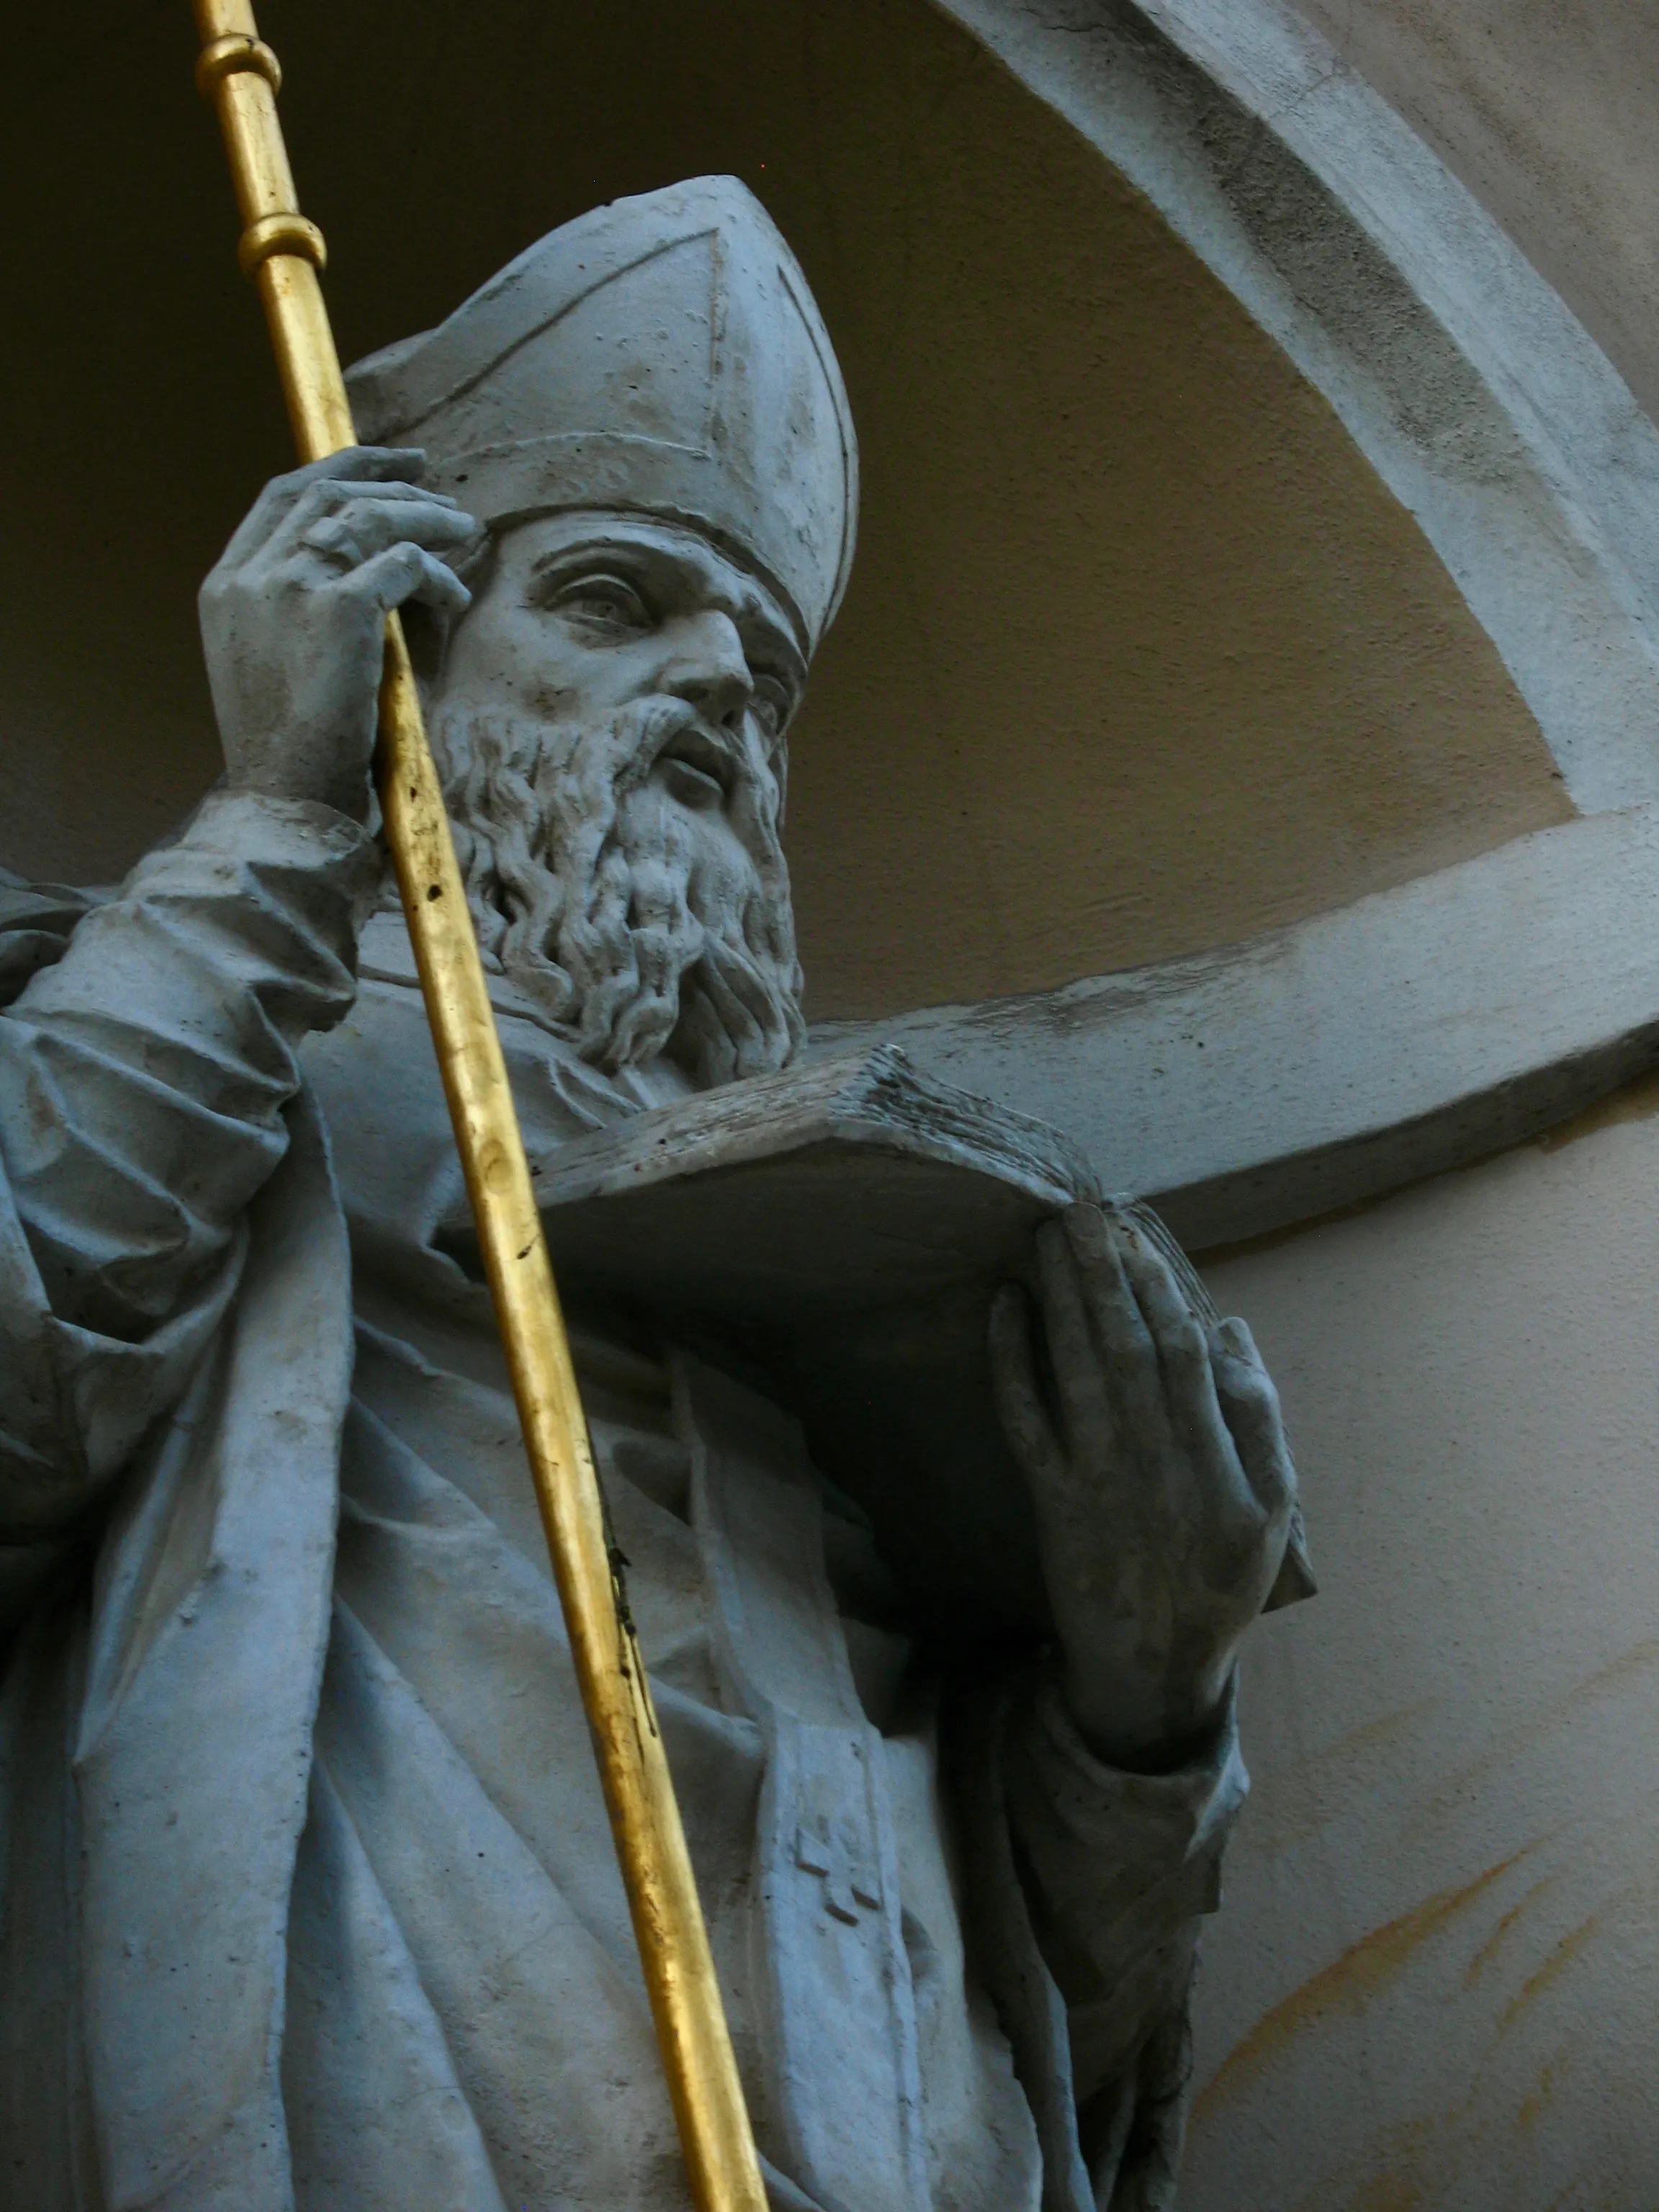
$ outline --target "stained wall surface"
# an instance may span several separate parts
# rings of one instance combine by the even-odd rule
[[[305,203],[331,238],[330,287],[347,356],[436,319],[533,236],[599,199],[710,168],[737,169],[766,199],[804,258],[845,362],[865,447],[862,555],[795,744],[791,830],[812,1013],[858,1014],[1036,988],[1243,937],[1496,844],[1569,811],[1535,726],[1438,560],[1315,394],[1218,284],[1083,143],[925,0],[623,0],[601,12],[503,0],[487,14],[417,0],[397,11],[270,0],[260,18],[288,66],[284,106]],[[194,586],[259,480],[287,459],[258,315],[234,268],[228,191],[210,122],[191,90],[188,9],[97,0],[73,30],[26,15],[8,34],[7,197],[33,213],[14,241],[5,415],[19,427],[0,552],[0,863],[82,878],[115,874],[194,797],[216,768],[192,624]]]
[[[1298,10],[1425,137],[1566,300],[1617,365],[1650,414],[1659,406],[1659,5],[1650,0],[1294,0]]]
[[[1224,1910],[1207,1936],[1200,2004],[1196,2110],[1184,2212],[1644,2212],[1659,2200],[1652,2074],[1659,1968],[1659,1094],[1651,1083],[1583,1127],[1210,1269],[1217,1299],[1248,1316],[1281,1385],[1301,1473],[1322,1590],[1316,1601],[1260,1625],[1246,1666],[1243,1720],[1255,1785],[1229,1863]]]

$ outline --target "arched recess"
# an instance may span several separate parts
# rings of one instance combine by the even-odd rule
[[[304,200],[330,237],[329,295],[348,357],[431,323],[539,232],[601,200],[712,168],[735,168],[764,198],[802,257],[843,358],[865,447],[866,502],[851,593],[817,667],[794,750],[790,833],[811,1017],[878,1016],[1049,988],[1255,937],[1564,821],[1574,805],[1533,711],[1423,529],[1275,334],[1097,144],[932,0],[630,0],[583,13],[538,0],[494,0],[488,21],[444,0],[407,0],[390,42],[375,12],[313,0],[268,0],[262,21],[284,56],[284,112]],[[187,24],[166,9],[88,0],[70,62],[45,17],[23,16],[8,48],[3,148],[33,217],[15,245],[8,418],[30,427],[8,479],[9,528],[0,543],[0,861],[31,872],[107,879],[189,805],[217,767],[191,615],[196,585],[261,477],[288,458],[258,313],[236,275],[223,160],[190,83]],[[109,256],[104,212],[115,181],[143,256]]]
[[[1579,321],[1440,161],[1314,30],[1275,0],[938,0],[1138,187],[1326,397],[1370,462],[1417,520],[1504,658],[1586,814],[1659,799],[1659,433]]]
[[[874,1017],[949,1073],[1067,1124],[1120,1182],[1158,1193],[1206,1240],[1353,1196],[1534,1125],[1644,1062],[1656,987],[1629,917],[1649,878],[1642,807],[1654,799],[1654,431],[1561,304],[1399,120],[1271,0],[617,0],[603,13],[497,0],[488,34],[447,0],[406,0],[389,41],[379,10],[265,0],[303,196],[331,237],[330,292],[348,354],[428,324],[541,230],[602,198],[717,167],[743,173],[796,241],[845,356],[872,461],[863,552],[799,733],[792,822],[812,1012]],[[263,334],[234,270],[223,162],[191,86],[189,22],[170,7],[88,0],[69,49],[46,15],[21,15],[9,40],[4,151],[30,219],[14,242],[8,418],[20,425],[0,569],[0,862],[87,880],[116,872],[193,799],[217,766],[191,614],[194,586],[261,476],[287,460]],[[107,210],[117,200],[143,253],[110,254]]]
[[[1281,1226],[1522,1139],[1649,1067],[1659,1051],[1659,432],[1569,308],[1440,161],[1311,28],[1273,0],[937,0],[1125,175],[1297,363],[1435,547],[1534,714],[1582,817],[1235,947],[978,1006],[926,1008],[881,1027],[944,1073],[1063,1121],[1125,1187],[1155,1194],[1191,1242],[1218,1243]],[[820,1030],[825,1048],[864,1031],[848,1023]]]

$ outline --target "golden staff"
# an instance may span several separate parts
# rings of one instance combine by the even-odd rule
[[[375,776],[429,1022],[495,1304],[696,2203],[701,2212],[766,2212],[765,2192],[685,1840],[643,1662],[609,1558],[600,1497],[568,1340],[484,977],[400,620],[388,619]],[[201,46],[196,79],[219,113],[244,225],[238,259],[264,301],[296,443],[307,461],[357,442],[318,275],[325,258],[321,232],[300,214],[275,104],[281,73],[275,54],[258,38],[249,0],[193,0]]]

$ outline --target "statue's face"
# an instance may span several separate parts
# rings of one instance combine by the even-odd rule
[[[752,762],[771,760],[802,694],[806,671],[784,615],[769,593],[704,539],[689,531],[623,515],[582,514],[544,517],[509,530],[499,541],[493,566],[447,653],[441,690],[447,703],[465,709],[486,708],[533,720],[587,723],[649,697],[678,697],[697,710],[696,718],[665,745],[650,773],[666,795],[690,817],[697,842],[709,845],[732,836],[732,802]]]
[[[614,1071],[663,1057],[701,1083],[782,1065],[802,1036],[787,874],[780,842],[785,732],[801,694],[806,670],[783,611],[756,580],[695,532],[631,516],[587,514],[542,517],[500,533],[469,611],[453,632],[433,695],[433,732],[466,856],[469,896],[485,950],[599,1064]]]

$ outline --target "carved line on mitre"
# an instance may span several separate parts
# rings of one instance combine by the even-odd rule
[[[846,586],[856,531],[857,445],[839,366],[809,288],[770,216],[738,179],[708,177],[599,208],[549,234],[475,293],[442,325],[357,364],[349,377],[365,436],[425,443],[434,483],[456,493],[495,527],[545,512],[588,506],[660,516],[699,530],[757,572],[791,611],[809,653],[833,617]],[[695,267],[683,257],[706,241],[708,257]]]

